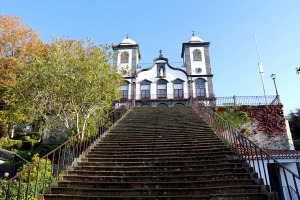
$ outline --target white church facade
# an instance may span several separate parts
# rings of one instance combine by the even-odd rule
[[[122,40],[120,44],[113,46],[114,55],[113,66],[117,68],[124,78],[124,82],[120,88],[121,96],[121,100],[124,102],[132,100],[134,106],[149,106],[154,107],[163,105],[166,106],[184,105],[186,106],[191,104],[192,100],[211,101],[214,99],[213,85],[209,53],[209,42],[205,42],[200,38],[193,34],[187,42],[182,43],[182,48],[181,57],[183,60],[183,65],[179,67],[174,67],[170,65],[168,59],[164,57],[161,49],[158,57],[154,59],[154,63],[150,66],[146,68],[141,68],[139,64],[141,56],[139,45],[134,41],[128,37]]]

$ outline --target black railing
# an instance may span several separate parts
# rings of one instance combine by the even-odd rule
[[[102,138],[105,133],[123,116],[130,107],[130,102],[127,107],[122,106],[114,110],[108,114],[108,119],[101,123],[97,132],[97,133],[90,135],[86,135],[85,139],[79,140],[79,134],[72,137],[67,141],[49,153],[27,167],[12,178],[8,180],[0,180],[0,200],[25,200],[29,199],[42,198],[44,193],[51,193],[51,189],[50,186],[58,182],[64,174],[68,174],[68,170],[72,169],[72,166],[88,151],[90,146],[94,144],[97,140]]]
[[[286,199],[295,200],[299,200],[298,196],[297,198],[297,194],[295,190],[296,189],[294,189],[291,187],[287,188],[289,187],[284,186],[284,194],[286,195],[284,195]],[[289,198],[289,190],[291,194],[291,198]]]
[[[212,110],[195,100],[193,107],[205,120],[213,129],[220,138],[227,144],[247,163],[257,172],[259,178],[264,181],[264,184],[269,186],[268,188],[269,192],[273,192],[274,194],[278,195],[279,199],[293,199],[296,194],[297,199],[300,198],[299,192],[300,186],[300,177],[295,173],[289,169],[284,166],[284,164],[279,163],[275,158],[271,156],[265,151],[248,139],[239,131],[232,126]],[[284,193],[284,187],[287,187],[287,191]],[[294,163],[296,169],[296,163]]]
[[[195,101],[201,102],[203,104],[207,106],[234,106],[249,105],[253,106],[266,105],[276,105],[280,104],[279,98],[280,97],[275,95],[265,96],[239,96],[221,97],[217,97],[212,93],[206,93],[202,95],[204,96],[197,96],[197,94],[193,94],[193,98],[188,93],[184,93],[181,95],[176,95],[172,93],[168,93],[163,95],[153,94],[142,95],[140,94],[135,95],[135,99],[133,96],[124,98],[122,98],[122,101],[128,101],[128,99],[135,100],[150,101],[155,100],[159,100],[163,99],[168,100],[178,100],[189,99],[191,98]]]
[[[278,105],[279,103],[279,97],[275,96],[271,95],[273,96],[238,96],[224,97],[206,98],[202,99],[198,97],[193,100],[196,101],[197,101],[207,106],[234,106],[249,105],[253,106],[266,105]]]

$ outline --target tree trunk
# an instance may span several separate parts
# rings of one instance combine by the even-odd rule
[[[1,136],[5,138],[9,138],[9,135],[11,127],[10,124],[6,124],[2,127],[1,132],[2,133]]]

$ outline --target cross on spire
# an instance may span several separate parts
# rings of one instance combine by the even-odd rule
[[[126,33],[126,38],[128,39],[129,38],[128,35],[130,34]]]
[[[159,54],[160,52],[159,58],[162,58],[163,57],[162,52],[164,50],[160,49],[159,50]]]
[[[192,31],[192,36],[195,36],[195,31]]]

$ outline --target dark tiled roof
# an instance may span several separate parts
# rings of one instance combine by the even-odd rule
[[[300,158],[300,151],[292,150],[265,150],[267,153],[277,159],[291,159]]]

